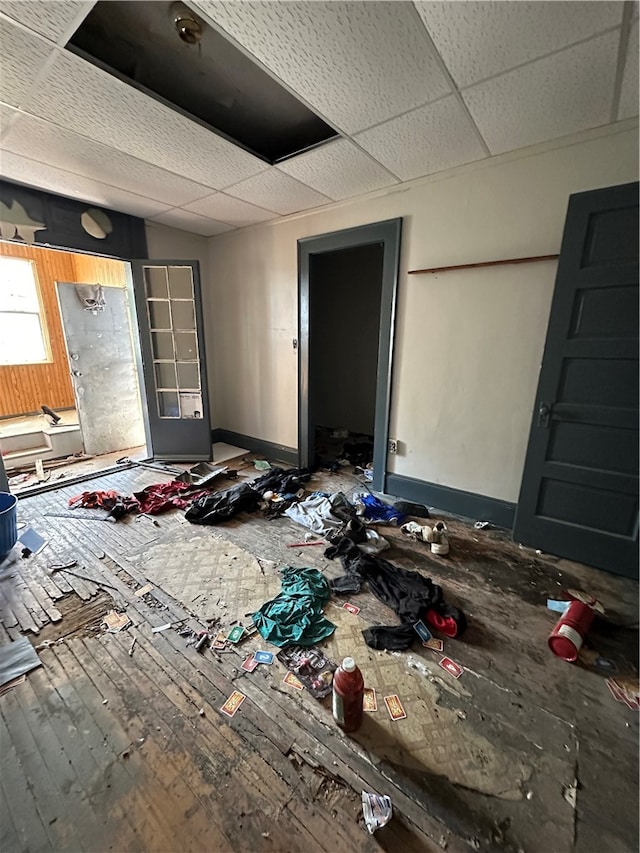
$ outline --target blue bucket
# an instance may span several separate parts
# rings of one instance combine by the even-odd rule
[[[18,538],[17,525],[17,498],[13,495],[4,492],[0,492],[0,563],[4,560],[15,544]]]

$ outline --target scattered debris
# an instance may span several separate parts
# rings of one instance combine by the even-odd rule
[[[633,678],[629,677],[607,678],[606,683],[613,697],[618,701],[624,704],[632,710],[640,710],[640,688],[637,677]]]
[[[137,639],[138,638],[134,637],[131,643],[128,653],[130,657],[132,656]]]
[[[298,690],[303,690],[304,686],[300,680],[291,672],[287,672],[282,682],[293,687]]]
[[[392,805],[390,797],[373,793],[362,791],[362,804],[364,820],[369,834],[373,834],[377,830],[386,825],[390,820],[392,816]]]
[[[571,806],[574,810],[576,808],[576,804],[578,781],[574,778],[574,782],[570,785],[565,786],[563,789],[563,797]]]
[[[547,609],[559,613],[564,614],[568,608],[571,602],[569,601],[564,601],[549,599],[547,599]]]
[[[233,717],[243,702],[246,698],[246,696],[235,689],[220,709],[224,714],[230,717]]]
[[[27,527],[18,537],[18,541],[24,546],[22,556],[38,555],[43,550],[47,543],[47,541],[31,527]]]
[[[134,594],[137,597],[141,597],[145,595],[153,590],[153,584],[149,583],[137,590]]]
[[[256,459],[254,462],[254,466],[256,470],[262,471],[266,471],[271,470],[271,466],[269,462],[265,460],[260,460]]]
[[[378,710],[376,692],[375,688],[365,688],[364,692],[363,701],[363,711],[371,712],[375,712]]]
[[[278,660],[286,666],[309,691],[314,698],[321,699],[332,693],[333,675],[338,666],[326,656],[319,648],[309,648],[298,646],[289,646],[277,654]]]
[[[254,655],[249,655],[243,662],[241,668],[245,671],[249,673],[253,672],[255,670],[259,663],[255,658]]]
[[[242,639],[245,632],[244,627],[240,625],[233,627],[227,636],[226,640],[233,643],[238,643]]]
[[[172,623],[165,623],[165,624],[155,627],[152,628],[152,633],[157,633],[170,629],[172,625]]]
[[[483,530],[488,529],[494,529],[495,525],[488,521],[477,521],[474,525],[475,529]]]
[[[457,679],[463,674],[464,668],[448,657],[444,657],[439,661],[439,665],[452,676]]]
[[[108,633],[117,633],[129,626],[130,620],[126,613],[119,613],[115,610],[111,610],[104,616],[103,621],[106,624]]]
[[[392,721],[397,721],[402,719],[406,719],[407,715],[405,710],[399,697],[396,693],[383,698],[390,717]]]
[[[15,641],[4,645],[0,647],[0,686],[6,684],[40,666],[41,662],[32,645],[26,637],[21,637]]]
[[[204,717],[205,715],[205,710],[204,708],[200,708],[198,712],[199,716]]]

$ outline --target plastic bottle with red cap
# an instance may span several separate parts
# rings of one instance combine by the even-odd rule
[[[334,674],[333,685],[333,715],[336,722],[346,733],[355,732],[362,724],[363,714],[364,679],[353,658],[346,656]]]

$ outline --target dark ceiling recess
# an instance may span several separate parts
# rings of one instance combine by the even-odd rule
[[[270,163],[274,163],[336,137],[336,132],[182,3],[129,0],[99,0],[66,46],[69,50],[214,130]]]

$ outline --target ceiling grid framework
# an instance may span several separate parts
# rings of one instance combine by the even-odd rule
[[[272,165],[192,119],[66,50],[66,42],[95,4],[89,0],[57,0],[45,3],[2,1],[0,5],[0,173],[5,178],[150,219],[207,237],[379,190],[455,167],[638,115],[638,3],[571,0],[448,2],[234,2],[198,0],[189,3],[204,19],[337,131],[341,137]]]

